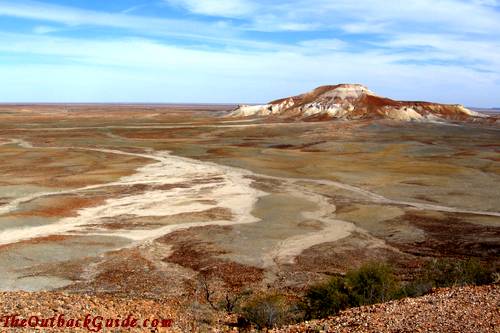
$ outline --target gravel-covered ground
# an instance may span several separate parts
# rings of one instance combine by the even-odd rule
[[[93,296],[52,292],[1,292],[0,297],[0,332],[31,332],[35,331],[74,332],[115,332],[128,331],[135,318],[136,321],[132,331],[143,332],[148,332],[152,330],[156,332],[183,332],[186,328],[179,328],[187,323],[178,321],[179,316],[172,310],[172,306],[159,301],[116,298],[108,296]],[[18,322],[16,326],[22,325],[22,319],[26,319],[25,327],[13,328],[13,315],[17,315]],[[111,328],[106,328],[106,324],[111,324]],[[128,322],[122,322],[130,316]],[[106,322],[112,318],[112,322]],[[37,322],[37,327],[33,326]]]
[[[500,332],[500,285],[490,286],[451,288],[439,289],[430,294],[417,298],[408,298],[381,304],[350,309],[342,312],[338,316],[323,320],[313,321],[274,330],[273,332],[375,332],[451,332],[463,333]]]
[[[136,318],[136,326],[130,331],[141,332],[222,332],[237,331],[237,329],[222,326],[209,328],[205,326],[201,330],[192,314],[173,310],[178,304],[171,300],[160,301],[118,298],[107,296],[93,296],[52,292],[29,293],[25,292],[1,292],[0,297],[0,332],[64,331],[69,332],[116,332],[129,331],[129,327],[119,326],[130,315],[129,323]],[[272,330],[274,333],[285,332],[295,333],[302,332],[437,332],[458,332],[463,333],[500,332],[500,284],[491,286],[451,288],[438,289],[427,295],[417,298],[409,298],[386,303],[345,310],[337,316],[322,320],[317,320]],[[22,319],[29,320],[24,328],[5,327],[7,320],[5,316],[9,316],[8,323],[12,327],[12,315],[16,315],[20,325]],[[37,316],[39,325],[42,319],[46,319],[50,327],[50,318],[54,317],[53,328],[38,327],[29,327],[34,321]],[[106,328],[106,319],[120,319],[107,323],[115,326]],[[58,328],[59,317],[63,315],[64,325]],[[153,327],[154,319],[158,319],[157,328]],[[65,327],[73,318],[72,327]],[[79,318],[79,327],[75,327]]]

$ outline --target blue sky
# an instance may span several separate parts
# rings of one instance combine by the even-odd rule
[[[348,83],[363,83],[378,94],[398,99],[424,100],[484,107],[500,106],[500,1],[496,0],[266,0],[65,0],[36,1],[14,0],[0,0],[0,102],[209,102],[246,103],[261,102],[306,91],[323,84]]]

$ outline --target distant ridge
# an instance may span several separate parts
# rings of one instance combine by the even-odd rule
[[[419,101],[398,101],[379,96],[361,84],[338,84],[321,86],[309,92],[296,96],[279,99],[263,105],[241,105],[229,114],[233,117],[269,117],[308,120],[355,119],[389,119],[401,121],[432,121],[449,120],[462,121],[488,117],[486,115],[470,110],[461,105],[454,105],[442,104]]]

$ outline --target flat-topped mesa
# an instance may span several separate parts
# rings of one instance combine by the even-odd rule
[[[307,93],[296,96],[276,100],[264,105],[241,105],[229,114],[233,117],[271,117],[292,119],[313,120],[348,119],[390,119],[404,121],[464,120],[487,117],[481,114],[467,109],[461,105],[451,105],[423,102],[414,102],[398,101],[378,96],[363,85],[357,84],[339,84],[319,87]]]

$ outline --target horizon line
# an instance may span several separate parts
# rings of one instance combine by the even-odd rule
[[[215,103],[211,102],[145,102],[0,102],[0,106],[31,106],[46,105],[44,106],[56,105],[60,106],[67,105],[83,106],[88,105],[107,105],[114,106],[112,105],[123,106],[188,106],[192,105],[195,106],[227,106],[250,105],[255,105],[268,104],[266,103],[247,103],[241,102],[235,103],[219,102]],[[471,106],[466,105],[465,108],[470,108],[484,110],[500,110],[500,106],[483,107]]]

